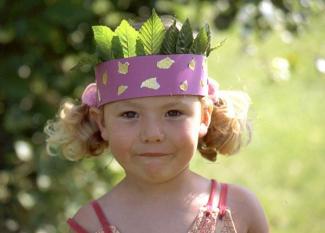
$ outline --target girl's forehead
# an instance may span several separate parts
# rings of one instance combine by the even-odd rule
[[[200,102],[199,97],[197,96],[156,96],[152,97],[145,97],[129,99],[127,100],[118,101],[105,105],[113,108],[118,107],[129,106],[138,107],[144,107],[148,106],[163,107],[171,105],[175,105],[180,104],[190,106]]]

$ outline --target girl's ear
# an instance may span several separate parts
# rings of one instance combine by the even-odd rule
[[[202,112],[201,116],[201,120],[199,132],[199,138],[201,138],[205,136],[207,134],[209,126],[211,121],[211,117],[213,109],[213,103],[211,102],[204,101],[202,105],[202,108],[201,112]]]
[[[101,133],[101,137],[106,141],[108,141],[107,127],[106,127],[104,119],[104,109],[99,109],[95,107],[91,107],[89,111],[90,117],[92,119],[95,121]]]

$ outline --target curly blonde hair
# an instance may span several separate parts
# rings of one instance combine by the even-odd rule
[[[210,123],[207,134],[203,138],[199,138],[198,149],[203,157],[211,161],[215,161],[219,153],[223,155],[233,155],[239,151],[243,144],[248,144],[251,139],[251,125],[247,118],[249,106],[250,106],[250,98],[245,92],[237,91],[219,91],[218,98],[214,104]]]
[[[47,142],[47,152],[52,155],[57,154],[61,154],[68,159],[73,161],[88,157],[101,155],[109,145],[102,137],[99,129],[96,123],[90,116],[90,107],[84,104],[77,104],[70,101],[64,101],[55,119],[47,121],[44,131],[48,135]],[[247,130],[249,142],[251,135],[251,129],[247,119],[247,114],[250,101],[248,95],[242,92],[219,91],[219,96],[218,101],[214,103],[213,110],[211,117],[211,122],[207,133],[204,137],[199,139],[198,149],[203,157],[211,161],[216,161],[217,154],[230,155],[236,153],[243,144],[243,135]],[[203,106],[209,105],[208,97],[204,97],[200,99]]]
[[[44,131],[48,136],[46,141],[47,143],[47,152],[51,155],[61,154],[68,159],[74,161],[86,157],[101,155],[108,146],[108,143],[102,139],[99,129],[95,121],[91,118],[89,113],[90,109],[88,105],[84,104],[76,104],[69,100],[63,102],[55,119],[47,121]]]

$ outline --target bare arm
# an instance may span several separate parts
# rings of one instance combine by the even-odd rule
[[[245,188],[235,185],[230,185],[229,200],[229,204],[232,210],[235,223],[238,233],[269,233],[269,229],[267,220],[264,212],[260,203],[257,198],[255,194]]]
[[[248,233],[269,233],[269,228],[267,220],[263,209],[260,203],[254,194],[252,194],[250,198],[251,210],[250,221],[248,231]]]

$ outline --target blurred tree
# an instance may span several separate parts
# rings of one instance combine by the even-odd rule
[[[217,29],[222,30],[228,29],[232,25],[236,23],[240,24],[245,33],[258,32],[261,36],[270,31],[275,30],[286,30],[291,33],[298,34],[304,25],[308,17],[312,13],[319,12],[324,6],[324,1],[320,0],[303,0],[299,1],[281,0],[206,0],[202,1],[196,0],[177,0],[172,2],[164,0],[157,0],[155,5],[160,12],[173,13],[179,16],[187,17],[191,14],[190,18],[194,18],[196,22],[212,21]],[[190,7],[184,7],[184,5],[188,5]]]
[[[114,28],[122,18],[147,17],[154,6],[159,13],[175,14],[182,19],[189,17],[194,26],[212,20],[218,29],[225,29],[238,22],[246,33],[256,29],[263,33],[279,26],[295,33],[299,32],[299,27],[312,9],[316,9],[320,1],[275,1],[222,0],[210,1],[187,0],[167,1],[159,0],[155,1],[115,0],[111,1],[101,0],[32,0],[18,1],[0,0],[0,132],[0,232],[64,232],[65,218],[72,215],[79,205],[109,189],[117,174],[112,170],[107,168],[109,157],[96,160],[86,160],[77,165],[57,157],[48,157],[45,152],[43,128],[46,120],[54,116],[63,97],[79,98],[84,86],[93,80],[91,69],[86,69],[81,73],[69,72],[85,52],[89,53],[93,52],[90,27],[94,24],[106,24]]]

